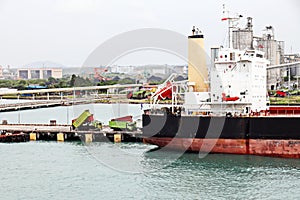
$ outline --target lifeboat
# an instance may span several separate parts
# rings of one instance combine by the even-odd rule
[[[222,100],[225,101],[235,101],[239,99],[240,98],[236,96],[236,97],[225,96],[227,95],[224,93],[222,93]]]

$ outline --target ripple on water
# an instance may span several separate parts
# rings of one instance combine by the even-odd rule
[[[34,142],[15,144],[0,144],[1,158],[0,166],[1,194],[6,194],[7,199],[39,199],[43,196],[43,199],[118,199],[122,198],[129,199],[230,199],[300,199],[300,161],[296,159],[283,159],[252,156],[224,155],[219,154],[209,155],[204,158],[199,158],[198,154],[185,154],[174,160],[179,155],[174,152],[158,151],[148,151],[154,147],[152,145],[123,143],[115,145],[111,143],[94,143],[89,146],[85,146],[79,143]],[[143,169],[142,173],[134,173],[114,169],[119,167],[129,169]],[[102,161],[113,161],[114,167],[107,167]]]

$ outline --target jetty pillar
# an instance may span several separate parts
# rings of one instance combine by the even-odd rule
[[[30,133],[29,136],[30,140],[35,141],[37,140],[37,136],[36,133]]]
[[[85,134],[85,143],[89,143],[93,141],[93,135],[91,134]]]
[[[57,141],[65,142],[64,141],[64,133],[58,133],[57,136]]]
[[[114,142],[116,143],[120,143],[122,139],[122,135],[120,134],[114,134]]]

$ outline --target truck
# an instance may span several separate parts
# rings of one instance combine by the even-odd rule
[[[109,127],[114,130],[117,131],[125,130],[126,131],[133,131],[137,129],[136,122],[133,121],[132,116],[124,116],[126,117],[115,118],[110,120],[109,123]]]
[[[150,89],[140,87],[138,90],[134,91],[130,91],[127,96],[130,99],[145,99],[150,98],[151,94],[152,96],[153,91]]]
[[[282,91],[278,90],[277,90],[275,95],[278,97],[286,97],[287,96],[287,92]]]
[[[101,130],[102,128],[102,123],[99,121],[94,119],[93,114],[88,110],[84,110],[78,118],[72,120],[72,126],[74,130]]]

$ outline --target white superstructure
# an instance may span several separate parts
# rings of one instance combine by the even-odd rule
[[[267,109],[266,67],[269,62],[264,57],[264,53],[256,50],[238,50],[228,48],[230,49],[219,49],[218,57],[215,61],[215,65],[211,67],[210,73],[211,95],[211,102],[212,108],[218,109],[225,108],[230,109],[236,112],[250,113],[251,112],[259,112]]]
[[[199,113],[228,113],[236,115],[255,113],[268,110],[268,101],[266,84],[267,82],[267,67],[270,62],[266,59],[263,51],[260,51],[253,48],[252,18],[248,18],[247,24],[245,30],[237,27],[238,21],[242,16],[237,14],[233,17],[229,16],[229,12],[226,12],[228,15],[221,20],[228,20],[228,35],[229,39],[227,48],[222,47],[216,48],[212,48],[212,64],[210,70],[210,89],[209,98],[205,97],[208,95],[202,95],[194,93],[194,95],[190,92],[186,94],[184,107],[185,107],[188,113],[194,112]],[[238,36],[239,31],[246,32],[252,37],[243,45],[233,45],[233,32]],[[198,101],[198,105],[194,104]]]

